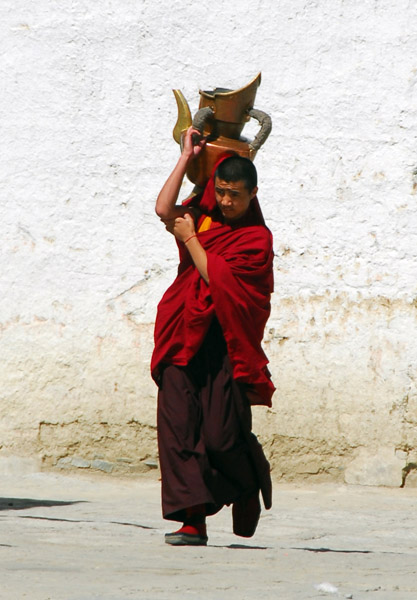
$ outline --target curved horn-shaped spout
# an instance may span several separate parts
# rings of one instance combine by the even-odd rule
[[[174,88],[173,92],[177,103],[178,111],[178,118],[173,130],[173,136],[175,140],[179,145],[181,141],[181,134],[185,131],[191,126],[192,122],[192,118],[189,106],[185,98],[180,90]]]

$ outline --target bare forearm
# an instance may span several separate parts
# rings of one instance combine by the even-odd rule
[[[184,208],[176,205],[181,185],[189,163],[201,152],[205,145],[206,141],[201,136],[200,132],[192,127],[189,127],[183,137],[183,147],[181,155],[173,171],[167,180],[158,196],[156,203],[155,210],[158,216],[164,221],[173,219],[179,216],[183,216],[185,212]]]
[[[207,284],[209,284],[209,280],[207,264],[207,256],[206,252],[200,243],[195,233],[188,241],[186,241],[185,245],[195,265],[201,276]]]
[[[183,154],[182,153],[174,169],[162,188],[158,196],[155,207],[156,214],[163,220],[167,220],[172,219],[181,214],[185,211],[180,206],[176,206],[176,204],[182,183],[190,158]]]

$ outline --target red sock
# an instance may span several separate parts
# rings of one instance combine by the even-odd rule
[[[192,525],[184,523],[182,527],[177,531],[174,533],[185,533],[191,535],[199,535],[205,537],[207,536],[206,524],[204,523],[197,523]]]

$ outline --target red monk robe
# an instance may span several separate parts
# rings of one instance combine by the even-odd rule
[[[270,296],[273,289],[272,252],[272,235],[265,225],[257,198],[253,197],[244,216],[226,223],[215,201],[214,173],[202,194],[185,203],[202,213],[196,228],[199,241],[207,255],[208,285],[200,274],[183,242],[178,242],[180,261],[177,277],[159,302],[155,330],[155,346],[151,365],[152,375],[159,387],[158,400],[158,439],[162,486],[162,505],[164,518],[184,522],[184,528],[166,536],[166,543],[206,544],[205,516],[215,514],[225,504],[233,504],[233,530],[238,535],[252,537],[261,511],[258,496],[261,489],[265,507],[270,509],[272,491],[269,465],[256,438],[251,431],[251,415],[249,403],[269,405],[274,391],[261,343],[265,325],[270,313]]]
[[[151,364],[152,375],[157,382],[161,364],[186,365],[199,349],[215,313],[222,329],[236,381],[252,384],[254,393],[250,396],[252,404],[262,404],[270,406],[274,389],[267,366],[268,360],[261,346],[264,328],[270,313],[270,296],[273,290],[272,251],[272,235],[266,226],[256,197],[252,199],[249,209],[243,218],[229,224],[223,223],[221,215],[216,207],[213,176],[206,187],[202,197],[193,198],[187,205],[197,207],[212,218],[212,228],[198,233],[198,238],[207,253],[210,286],[203,281],[183,243],[179,243],[180,261],[177,278],[164,295],[159,305],[155,327],[155,347]]]

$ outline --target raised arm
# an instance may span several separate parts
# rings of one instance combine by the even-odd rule
[[[194,128],[190,127],[184,135],[182,153],[174,169],[162,188],[158,196],[155,207],[155,212],[164,222],[169,221],[183,215],[187,212],[186,208],[176,204],[183,179],[189,164],[201,151],[205,144],[205,140],[201,138],[200,132]]]

